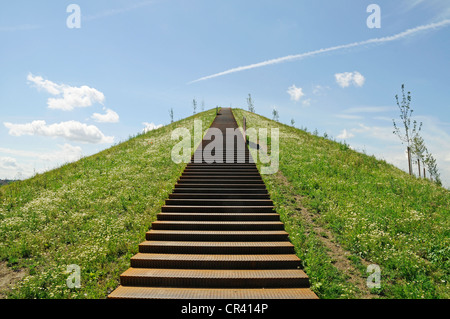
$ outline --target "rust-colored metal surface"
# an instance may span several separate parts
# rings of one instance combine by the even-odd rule
[[[294,247],[290,242],[260,175],[241,134],[236,134],[232,141],[226,139],[226,129],[238,127],[230,109],[222,109],[210,127],[223,131],[222,149],[217,148],[204,157],[202,151],[211,141],[211,129],[207,131],[201,144],[186,167],[150,230],[146,234],[146,240],[139,245],[139,253],[130,259],[130,268],[120,276],[120,286],[109,295],[109,299],[317,299],[317,295],[311,291],[308,277],[301,267],[301,261],[295,254]],[[221,163],[211,163],[213,159],[219,159]],[[232,143],[232,153],[226,151]]]
[[[132,287],[120,286],[108,297],[116,299],[252,299],[256,300],[267,299],[317,299],[317,296],[308,288],[285,288],[279,289],[273,288],[267,289],[230,289],[218,288],[214,289],[196,288],[179,288],[157,287]]]

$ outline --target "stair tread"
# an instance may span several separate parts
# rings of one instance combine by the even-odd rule
[[[294,278],[303,279],[307,279],[308,277],[304,271],[300,269],[234,269],[179,269],[157,268],[135,268],[131,267],[122,274],[121,277],[149,277],[156,278],[154,277],[177,278],[199,278],[222,279],[258,279],[262,278],[279,279]]]
[[[175,184],[175,188],[209,188],[209,187],[221,189],[232,188],[238,188],[236,189],[244,188],[263,189],[267,189],[264,183],[260,181],[242,181],[234,180],[236,181],[215,180],[211,181],[205,180],[180,180]]]
[[[157,214],[158,221],[199,221],[280,221],[280,216],[275,213],[188,213],[190,212],[170,213],[162,212]]]
[[[217,199],[222,198],[225,196],[229,198],[230,199],[234,199],[234,197],[236,197],[235,199],[270,199],[270,198],[269,194],[253,194],[231,193],[223,194],[201,193],[173,193],[168,196],[172,197],[176,197],[172,199],[183,199],[187,198],[196,199],[204,199],[200,197],[204,197],[206,199],[210,198],[213,199]],[[238,198],[241,197],[243,198]]]
[[[213,190],[216,189],[222,191],[223,191],[223,188],[219,187],[212,187],[213,185],[207,185],[211,187],[204,188],[194,188],[190,189],[187,187],[184,188],[185,191],[194,190],[198,191],[202,190],[207,191],[213,189]],[[230,192],[229,195],[232,192],[241,193],[243,189],[239,188],[235,188],[227,187],[226,190]],[[245,190],[250,191],[256,191],[260,192],[261,190],[261,188],[257,188],[251,189],[253,188],[248,188]]]
[[[138,253],[130,259],[151,260],[166,260],[181,261],[190,260],[213,261],[301,261],[296,255],[292,254],[261,254],[257,255],[245,254],[240,255],[238,254],[224,254],[220,255],[214,254],[167,254],[145,253]]]
[[[206,203],[214,202],[218,202],[218,201],[227,203],[234,202],[247,202],[251,203],[258,202],[265,202],[274,204],[273,203],[273,201],[269,199],[194,199],[185,198],[181,199],[168,199],[167,201],[175,203],[178,202],[198,202],[200,201]],[[209,206],[207,205],[201,205],[204,206]],[[167,205],[165,206],[169,206],[171,205]],[[272,206],[274,206],[273,205],[269,205]],[[260,206],[262,205],[257,205]]]
[[[180,220],[168,221],[162,220],[158,220],[153,222],[153,224],[162,224],[160,225],[169,224],[178,224],[182,225],[187,224],[210,225],[208,224],[215,225],[232,225],[236,224],[243,225],[283,225],[283,223],[279,221],[186,221]]]
[[[158,245],[161,246],[190,246],[213,247],[293,247],[293,244],[288,241],[278,241],[256,242],[224,242],[200,241],[196,242],[188,241],[144,241],[139,245],[146,246]]]
[[[282,235],[287,235],[288,233],[284,231],[278,230],[267,231],[257,230],[252,231],[248,230],[236,231],[214,230],[158,230],[153,230],[153,229],[146,233],[157,233],[164,234],[162,233],[171,234],[186,234],[190,235],[197,234],[234,234],[238,235],[243,234],[250,234],[248,235],[256,234],[269,235],[273,234]]]
[[[235,205],[227,206],[223,206],[213,205],[215,206],[209,205],[165,205],[161,207],[164,208],[178,208],[180,209],[187,208],[191,209],[197,207],[201,207],[202,209],[207,208],[213,210],[217,208],[239,208],[254,209],[258,209],[262,208],[266,209],[268,208],[272,208],[274,207],[270,205],[264,206],[259,205],[257,206],[245,206],[239,205],[233,206]]]
[[[113,299],[198,299],[283,299],[318,299],[316,294],[312,292],[309,288],[265,288],[267,289],[249,288],[231,289],[217,288],[213,289],[209,288],[180,288],[158,287],[134,287],[120,286],[107,297]]]
[[[169,216],[174,215],[179,215],[181,214],[186,216],[190,215],[207,216],[279,216],[279,214],[275,213],[203,213],[197,212],[199,213],[191,212],[187,213],[179,212],[166,212],[162,213],[158,213],[158,215],[165,215]]]

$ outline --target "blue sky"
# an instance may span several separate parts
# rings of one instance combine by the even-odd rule
[[[274,107],[278,110],[280,122],[289,123],[293,117],[296,127],[304,127],[346,142],[353,148],[376,156],[407,170],[404,147],[392,131],[392,119],[399,117],[394,95],[400,94],[402,83],[412,93],[413,118],[423,122],[423,136],[430,152],[435,156],[445,186],[450,187],[450,2],[446,0],[389,0],[243,1],[162,1],[97,0],[93,1],[18,1],[1,4],[0,17],[0,178],[26,177],[100,151],[143,130],[170,123],[169,109],[173,107],[175,120],[191,115],[193,98],[208,109],[217,106],[247,108],[246,97],[251,93],[257,113],[270,117]],[[72,2],[81,8],[81,28],[68,28],[66,21],[71,13],[65,11]],[[367,7],[373,3],[381,8],[381,28],[369,28]]]

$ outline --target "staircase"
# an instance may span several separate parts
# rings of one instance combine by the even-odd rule
[[[207,133],[182,174],[150,230],[146,234],[146,240],[139,245],[139,253],[131,258],[131,267],[120,276],[120,286],[109,295],[110,299],[311,299],[318,298],[309,288],[309,278],[301,268],[301,261],[296,255],[273,204],[241,134],[226,140],[226,128],[238,128],[231,109],[222,109],[210,127],[223,131],[223,152],[218,148],[209,155],[202,154],[202,150],[211,142],[211,128]],[[226,149],[234,150],[227,161]],[[211,163],[217,156],[224,161]]]

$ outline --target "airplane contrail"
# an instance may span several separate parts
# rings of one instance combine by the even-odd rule
[[[450,19],[446,19],[439,22],[415,27],[391,36],[370,39],[368,40],[341,45],[331,47],[294,55],[290,55],[265,61],[244,66],[234,68],[218,73],[202,77],[196,80],[186,83],[190,84],[214,78],[229,74],[243,71],[266,66],[281,63],[297,60],[329,52],[371,44],[377,44],[394,41],[398,40],[419,32],[446,26],[450,24]]]

